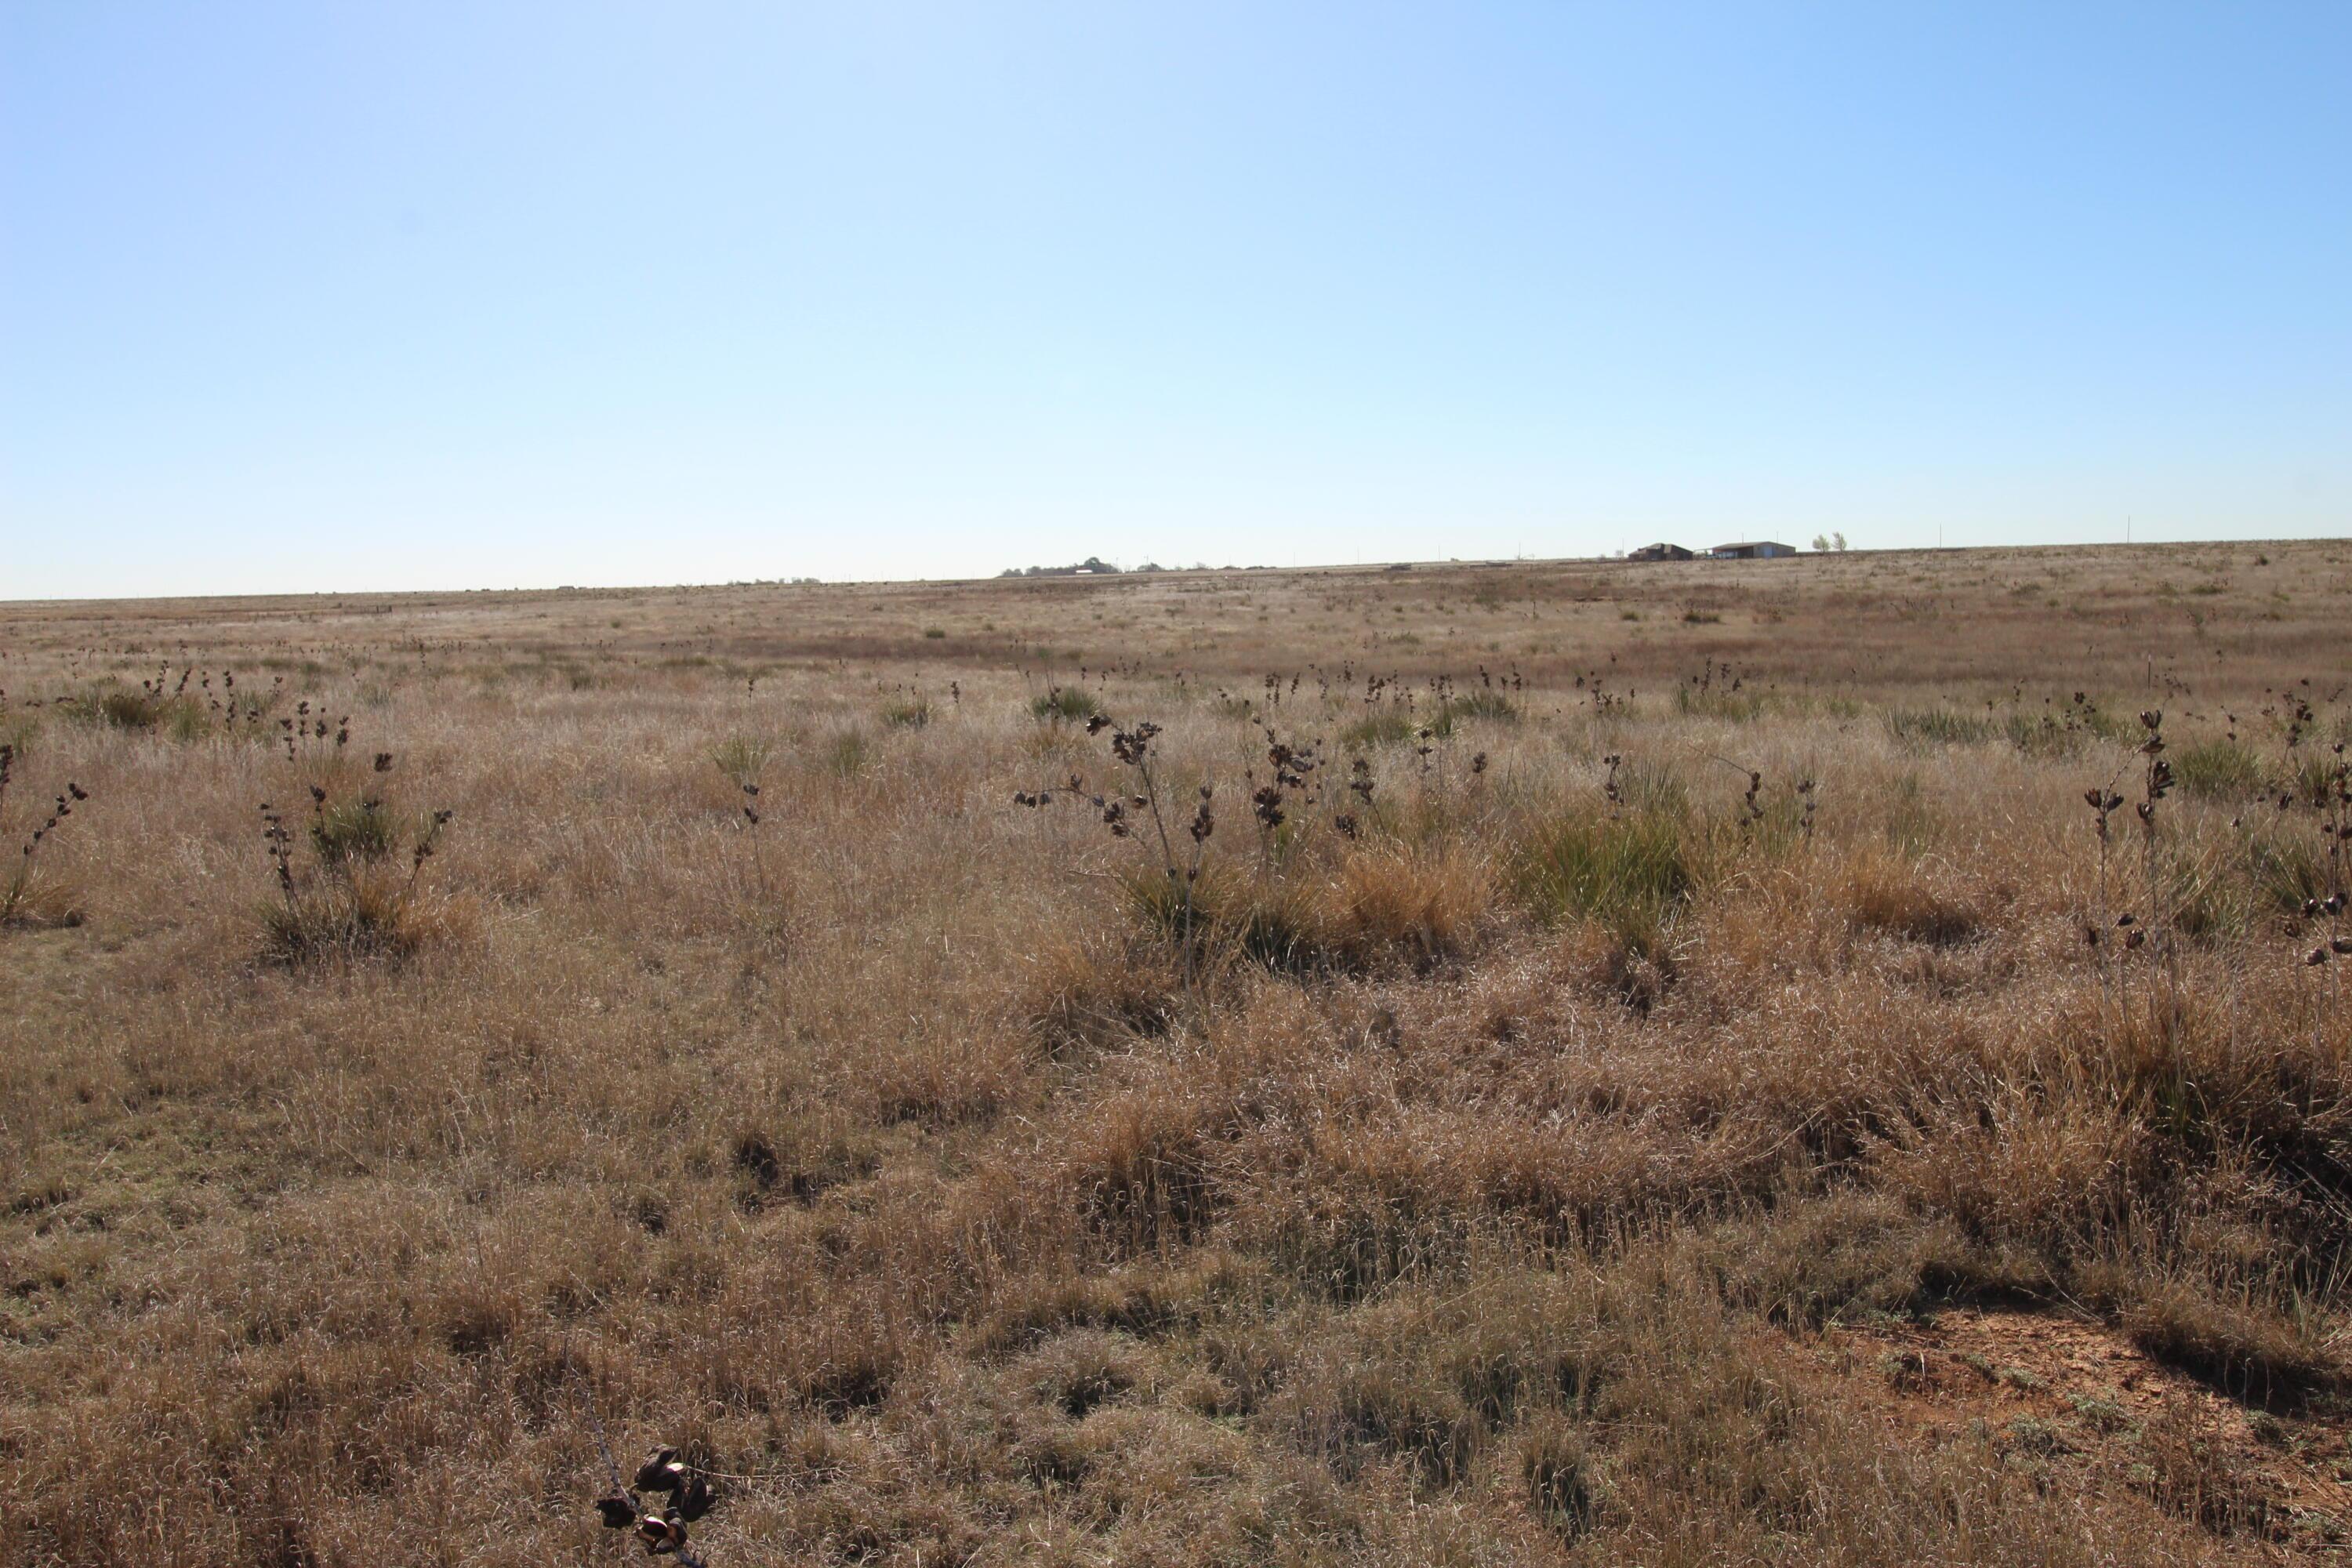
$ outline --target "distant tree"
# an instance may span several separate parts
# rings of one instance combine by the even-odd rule
[[[1832,548],[1829,535],[1817,533],[1811,542],[1811,548],[1816,552],[1828,552]]]
[[[1090,556],[1082,562],[1062,566],[1032,565],[1025,568],[1014,567],[1006,569],[998,575],[1003,577],[1051,577],[1073,575],[1082,573],[1103,574],[1116,574],[1119,569],[1096,556]]]
[[[1846,538],[1842,532],[1834,532],[1832,536],[1832,542],[1835,551],[1843,552],[1848,549],[1848,543]]]

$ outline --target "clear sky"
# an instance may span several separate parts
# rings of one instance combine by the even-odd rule
[[[163,4],[0,0],[0,597],[972,574],[1083,556],[1183,563],[1593,553],[1641,542],[1845,532],[1858,545],[2142,539],[2352,533],[2352,4],[1643,4],[929,3]]]

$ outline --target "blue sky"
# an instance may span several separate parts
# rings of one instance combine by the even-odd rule
[[[154,5],[11,0],[0,31],[0,597],[974,574],[1081,556],[1223,563],[1603,552],[1643,542],[1846,532],[1859,547],[2120,538],[2259,537],[2352,531],[2352,5],[1843,5],[916,4]]]

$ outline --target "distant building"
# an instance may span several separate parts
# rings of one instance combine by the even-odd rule
[[[1668,542],[1658,542],[1644,546],[1629,552],[1627,559],[1639,562],[1687,561],[1695,558],[1694,552],[1679,545]]]
[[[1743,542],[1716,545],[1708,553],[1715,559],[1764,559],[1790,556],[1797,552],[1793,546],[1775,542]]]

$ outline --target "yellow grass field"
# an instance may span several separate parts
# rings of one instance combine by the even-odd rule
[[[660,1444],[715,1484],[688,1550],[707,1564],[2190,1564],[2335,1560],[2352,1538],[2352,963],[2347,883],[2352,542],[1817,555],[1764,563],[1454,564],[929,584],[0,605],[0,1561],[45,1565],[575,1565],[638,1556],[593,1506]]]

